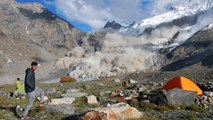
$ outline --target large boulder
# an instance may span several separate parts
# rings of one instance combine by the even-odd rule
[[[65,76],[60,78],[60,83],[72,82],[76,82],[76,79],[70,76]]]
[[[71,98],[64,98],[56,99],[52,99],[49,104],[50,105],[55,105],[68,104],[72,104],[75,100],[75,98],[73,97],[69,97]]]
[[[89,94],[82,92],[67,92],[67,93],[60,95],[65,98],[69,97],[73,97],[77,98],[87,96]]]
[[[189,91],[180,89],[178,88],[174,88],[174,89],[167,91],[163,90],[159,92],[156,96],[153,97],[152,101],[158,104],[171,105],[183,105],[190,106],[194,101],[197,96],[197,92],[193,91]]]
[[[70,105],[47,105],[46,107],[46,111],[50,113],[59,112],[64,113],[62,114],[70,115],[74,114],[75,110],[75,108]]]
[[[137,119],[141,119],[143,117],[143,113],[139,111],[135,108],[132,107],[125,103],[120,103],[112,105],[107,108],[100,108],[95,110],[98,111],[100,113],[104,113],[107,115],[103,116],[101,117],[106,117],[104,119],[106,118],[108,120],[124,120]]]
[[[81,92],[77,89],[70,89],[66,91],[66,93],[60,95],[65,98],[68,97],[73,97],[77,98],[86,96],[89,94],[82,92]]]
[[[107,120],[106,117],[107,116],[102,113],[100,113],[96,111],[92,111],[90,112],[89,112],[84,115],[82,119],[85,120]]]

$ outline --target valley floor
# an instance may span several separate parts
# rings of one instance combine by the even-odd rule
[[[190,120],[194,120],[198,119],[203,120],[209,120],[213,119],[213,105],[211,104],[208,108],[204,109],[204,108],[194,104],[190,107],[182,106],[157,106],[153,104],[150,104],[143,107],[133,106],[140,111],[144,113],[144,117],[141,119],[150,120],[169,120],[173,119]],[[90,95],[97,95],[103,92],[109,91],[113,93],[124,89],[121,82],[115,82],[115,78],[109,78],[100,80],[96,81],[84,82],[66,83],[64,84],[58,83],[39,83],[36,85],[43,89],[54,88],[57,92],[62,93],[70,89],[78,89]],[[176,72],[168,72],[160,73],[160,72],[144,74],[145,73],[134,74],[130,75],[124,79],[120,78],[121,81],[131,78],[138,80],[138,84],[144,84],[145,88],[148,88],[143,92],[148,94],[157,92],[157,90],[161,88],[164,83],[172,76],[181,75],[188,77],[193,76],[192,78],[196,78],[199,79],[199,82],[213,81],[211,74],[211,70],[207,72],[207,71],[199,74],[195,71],[191,71],[191,74],[187,73],[187,70],[183,70]],[[13,120],[18,119],[17,115],[14,108],[18,105],[24,106],[27,102],[27,98],[19,99],[9,96],[0,96],[0,120]],[[62,118],[69,116],[63,114],[60,112],[49,112],[44,108],[38,108],[38,102],[37,99],[30,114],[31,119],[34,120],[41,119],[48,120],[52,119],[53,120],[64,119]],[[88,105],[86,100],[82,97],[83,98],[78,98],[69,106],[75,107],[75,114],[83,113],[89,110],[101,106],[94,106]],[[15,91],[15,86],[11,85],[0,86],[0,91],[5,91],[3,92],[10,93]],[[106,101],[115,101],[117,97],[113,96],[106,96]],[[49,99],[57,98],[58,95],[54,94],[47,94]],[[155,85],[149,85],[150,81],[154,82]],[[201,79],[202,75],[206,77]],[[211,76],[206,76],[208,74]]]

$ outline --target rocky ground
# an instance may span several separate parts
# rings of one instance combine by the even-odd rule
[[[156,95],[165,83],[167,81],[156,82],[136,81],[132,79],[127,81],[127,79],[117,78],[107,78],[102,80],[86,82],[59,83],[54,83],[50,84],[44,83],[38,83],[37,86],[38,86],[46,91],[46,95],[48,98],[49,103],[46,107],[38,108],[38,100],[34,103],[34,107],[30,113],[31,120],[42,119],[52,119],[79,120],[84,117],[84,120],[86,120],[86,117],[96,114],[97,113],[87,113],[92,110],[99,111],[96,116],[101,116],[101,111],[105,110],[110,109],[109,105],[116,107],[111,109],[118,111],[126,108],[121,107],[127,104],[121,105],[118,104],[128,103],[131,107],[132,111],[136,114],[142,114],[142,118],[136,118],[139,119],[155,120],[186,119],[193,120],[197,119],[204,120],[209,120],[213,119],[213,91],[212,93],[213,83],[211,82],[199,85],[206,89],[210,87],[209,92],[205,92],[205,95],[201,97],[197,97],[193,104],[185,106],[186,105],[173,105],[157,104],[151,101],[152,95]],[[15,89],[15,86],[2,86],[0,89],[0,113],[1,119],[10,120],[18,119],[18,114],[14,111],[16,111],[16,106],[19,105],[23,107],[27,102],[25,96],[15,97],[12,94]],[[134,110],[135,107],[138,111]]]

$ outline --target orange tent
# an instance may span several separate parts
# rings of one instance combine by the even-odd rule
[[[167,90],[166,91],[170,90],[174,88],[179,88],[184,90],[195,91],[196,91],[199,96],[203,95],[203,91],[193,82],[187,78],[183,77],[179,76],[181,77],[176,77],[170,80],[164,85],[163,89]]]

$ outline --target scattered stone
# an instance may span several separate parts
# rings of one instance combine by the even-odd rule
[[[52,99],[49,104],[50,105],[55,105],[68,104],[72,104],[75,100],[75,98],[73,97],[69,97],[71,98],[64,98],[56,99]]]
[[[120,83],[122,81],[120,79],[116,79],[114,80],[116,83]]]
[[[61,96],[61,92],[59,91],[57,91],[53,94],[54,98],[60,98]]]
[[[210,98],[210,97],[206,100],[210,103],[213,103],[213,98]]]
[[[163,86],[165,85],[161,82],[160,84],[159,82],[159,86]]]
[[[120,92],[122,93],[119,93],[119,96],[124,97],[125,96],[124,93]]]
[[[143,86],[137,87],[140,89],[137,91],[142,92],[146,89],[145,86],[141,85]]]
[[[130,90],[125,90],[122,92],[123,96],[128,97],[126,96],[130,96],[131,92]]]
[[[47,105],[46,107],[46,111],[50,113],[59,112],[60,112],[66,115],[70,115],[74,114],[75,110],[75,108],[73,106],[69,105]]]
[[[19,99],[22,98],[20,99],[25,98],[26,93],[21,93],[17,91],[16,90],[13,94],[13,97],[17,99]],[[7,96],[9,97],[11,95],[8,94]]]
[[[126,101],[125,97],[120,96],[118,97],[117,98],[117,102],[126,102]]]
[[[91,86],[86,84],[87,85],[83,85],[82,88],[86,90],[89,89],[91,89]]]
[[[211,97],[213,97],[213,91],[204,91],[204,95]]]
[[[131,79],[128,81],[132,84],[137,84],[138,82],[132,79]]]
[[[60,78],[60,83],[71,82],[76,82],[78,81],[74,78],[70,76],[65,76]]]
[[[48,97],[46,96],[44,96],[44,101],[48,101]],[[37,97],[37,100],[40,101],[41,97]]]
[[[23,113],[24,109],[22,106],[18,105],[17,105],[15,109],[16,111],[16,115],[19,117],[21,117]]]
[[[74,93],[70,92],[68,92],[64,94],[61,94],[62,97],[67,98],[73,97],[76,98],[83,97],[89,95],[87,93],[79,92],[72,92]]]
[[[197,84],[200,88],[202,91],[213,91],[213,82],[209,82],[204,84],[202,83],[197,83]]]
[[[79,90],[77,89],[70,89],[66,91],[70,93],[76,92],[79,92]]]
[[[98,94],[101,96],[103,96],[107,95],[107,96],[112,94],[112,91],[103,91]]]
[[[107,108],[102,108],[95,110],[98,111],[100,113],[105,113],[106,115],[106,119],[109,120],[122,120],[137,119],[141,119],[143,117],[143,113],[139,111],[135,108],[132,107],[125,103],[120,103],[112,105]]]
[[[53,94],[57,91],[53,88],[49,88],[45,90],[45,93],[48,94]]]
[[[106,105],[106,98],[102,96],[99,96],[98,98],[98,102],[101,103],[99,104],[103,106]]]
[[[96,96],[92,95],[88,96],[87,95],[87,100],[88,104],[99,104],[97,100]]]
[[[143,100],[140,102],[140,106],[143,107],[146,105],[150,104],[150,100]]]
[[[99,83],[98,85],[103,87],[104,86],[106,85],[102,83]]]
[[[166,92],[165,90],[160,91],[156,96],[152,98],[152,101],[157,104],[175,105],[183,105],[190,106],[194,101],[197,96],[197,93],[193,91],[188,91],[177,88],[170,90]]]

